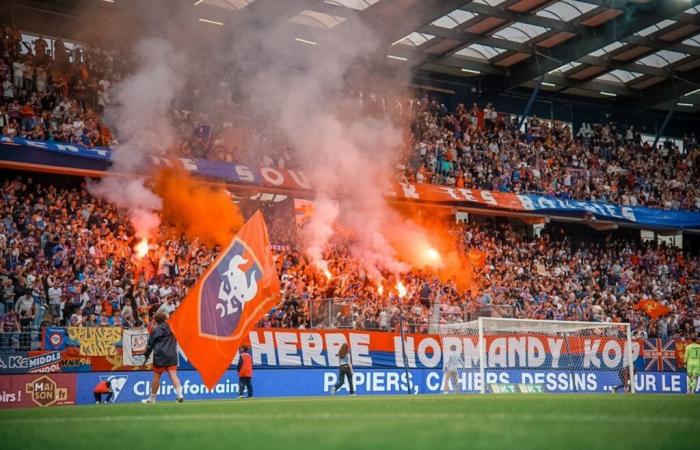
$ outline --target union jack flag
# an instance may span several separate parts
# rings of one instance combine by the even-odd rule
[[[657,338],[655,339],[644,339],[643,350],[644,366],[646,371],[676,371],[675,340],[671,339],[664,340]]]

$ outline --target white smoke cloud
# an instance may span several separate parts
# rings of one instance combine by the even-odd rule
[[[304,231],[305,252],[317,268],[323,270],[326,266],[322,253],[333,234],[333,224],[336,220],[355,236],[351,251],[363,264],[370,278],[380,279],[379,267],[396,273],[406,271],[409,267],[400,261],[387,236],[402,219],[388,205],[385,196],[395,163],[403,143],[403,131],[383,115],[374,116],[361,109],[358,97],[348,97],[349,81],[358,71],[369,77],[373,75],[369,56],[380,50],[380,40],[359,22],[350,21],[340,37],[330,32],[325,41],[312,49],[294,42],[284,43],[282,36],[276,36],[275,30],[264,29],[264,35],[277,46],[281,45],[298,61],[294,71],[266,70],[252,78],[248,84],[251,95],[251,104],[277,117],[279,127],[290,142],[295,154],[316,192],[315,215]]]
[[[139,238],[146,238],[158,229],[160,219],[157,212],[162,208],[162,202],[160,198],[144,185],[144,177],[133,178],[124,176],[106,175],[101,181],[89,184],[88,188],[92,195],[99,197],[127,210],[131,221]]]
[[[135,72],[114,87],[116,105],[106,112],[109,122],[114,124],[120,142],[112,153],[112,165],[108,174],[99,181],[88,185],[90,193],[111,202],[117,206],[126,209],[139,237],[146,238],[157,230],[160,223],[158,212],[162,206],[161,200],[146,185],[147,156],[163,154],[175,144],[175,131],[169,119],[169,115],[173,100],[184,85],[184,58],[176,52],[172,46],[163,39],[155,38],[139,42],[133,50],[138,63]]]
[[[324,259],[323,254],[324,248],[334,233],[333,224],[337,218],[339,213],[339,206],[337,201],[332,200],[323,193],[319,193],[314,204],[314,214],[309,222],[304,226],[302,239],[308,255],[315,265],[321,271],[328,270],[328,266]]]
[[[184,68],[190,66],[201,92],[188,102],[207,121],[207,105],[218,104],[228,108],[233,100],[216,89],[223,84],[247,96],[247,100],[233,107],[229,117],[215,117],[220,121],[228,121],[237,126],[241,115],[255,120],[261,114],[275,119],[259,140],[270,142],[269,136],[280,133],[291,146],[298,165],[306,174],[317,193],[315,216],[303,232],[306,254],[320,270],[327,268],[322,252],[334,233],[333,222],[338,222],[355,237],[352,253],[364,264],[369,277],[380,278],[378,267],[399,273],[408,269],[394,251],[398,227],[411,226],[388,205],[385,197],[396,160],[403,146],[403,130],[383,115],[369,115],[362,109],[358,98],[345,95],[356,83],[368,99],[373,92],[381,94],[381,86],[369,87],[377,67],[372,58],[384,59],[384,43],[348,11],[347,18],[339,27],[324,34],[317,47],[295,42],[286,18],[272,23],[265,18],[242,23],[215,47],[219,62],[207,61],[218,70],[210,71],[195,58],[184,58],[167,42],[156,38],[143,41],[134,50],[140,64],[135,73],[115,88],[117,106],[107,112],[121,142],[114,152],[113,173],[143,174],[145,157],[150,154],[165,154],[174,144],[175,132],[168,118],[172,105],[185,83]],[[128,210],[132,221],[143,235],[158,226],[156,212],[161,208],[158,199],[146,186],[144,178],[132,178],[127,184],[121,177],[107,176],[97,185],[90,185],[91,192]],[[189,41],[195,42],[196,28],[178,30],[178,48]],[[231,73],[226,58],[245,63]],[[285,9],[286,2],[279,2],[280,8]]]

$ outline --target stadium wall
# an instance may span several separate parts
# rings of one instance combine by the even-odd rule
[[[305,396],[328,395],[337,378],[337,348],[344,342],[350,343],[352,361],[355,368],[355,384],[360,395],[377,395],[436,394],[440,392],[443,374],[440,341],[438,335],[406,334],[403,349],[401,337],[394,333],[344,330],[308,330],[260,329],[249,334],[255,366],[254,386],[256,397]],[[44,334],[44,351],[0,354],[0,408],[88,404],[93,402],[92,390],[99,381],[111,380],[115,393],[113,401],[117,403],[134,402],[144,398],[150,387],[151,373],[124,364],[122,336],[107,328],[85,329],[92,333],[75,334],[55,327]],[[490,368],[486,372],[486,383],[543,385],[546,391],[562,393],[610,393],[621,385],[620,372],[624,343],[604,336],[585,338],[569,338],[566,345],[557,344],[558,337],[531,335],[505,338],[489,337],[485,345]],[[681,341],[653,339],[638,339],[633,344],[636,390],[641,393],[685,393],[687,376],[678,366],[676,353],[682,349]],[[217,386],[211,392],[205,389],[200,377],[185,356],[181,354],[179,373],[187,398],[199,400],[232,398],[238,395],[238,379],[234,361]],[[465,392],[478,392],[481,386],[479,371],[474,364],[474,340],[467,337],[462,344],[467,363],[474,369],[461,374]],[[544,355],[540,367],[528,367],[531,350]],[[162,400],[174,399],[172,386],[166,378],[162,386]],[[515,346],[515,339],[528,345]]]

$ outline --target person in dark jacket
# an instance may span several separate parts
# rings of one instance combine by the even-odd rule
[[[154,320],[156,324],[149,337],[145,357],[146,362],[153,353],[153,380],[151,386],[151,393],[148,399],[142,400],[142,403],[155,403],[161,376],[165,372],[167,372],[176,390],[177,400],[180,403],[184,401],[181,384],[177,376],[177,368],[178,360],[176,339],[169,326],[166,321],[168,315],[163,312],[155,313]]]
[[[243,398],[244,391],[247,387],[248,397],[249,398],[253,397],[253,388],[252,383],[253,369],[252,358],[250,354],[250,348],[246,343],[240,346],[240,358],[238,363],[239,387],[239,398]]]

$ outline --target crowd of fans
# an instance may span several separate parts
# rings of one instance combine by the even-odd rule
[[[9,334],[49,324],[80,326],[112,325],[130,327],[146,324],[159,308],[171,312],[173,307],[214,258],[215,250],[191,244],[175,236],[168,235],[166,228],[143,260],[133,255],[134,237],[126,217],[113,207],[90,196],[84,188],[60,188],[27,180],[14,179],[3,182],[0,233],[0,281],[2,285],[2,331],[6,346]]]
[[[0,131],[3,136],[77,144],[89,147],[110,145],[113,141],[112,132],[100,118],[110,100],[110,87],[120,80],[124,72],[124,60],[118,57],[115,50],[76,47],[69,49],[61,39],[56,39],[50,49],[46,39],[40,36],[29,44],[22,41],[22,34],[15,28],[0,25]]]
[[[410,128],[411,153],[398,167],[398,180],[519,193],[535,193],[569,199],[603,201],[629,206],[648,206],[669,209],[700,210],[700,190],[694,181],[700,174],[700,151],[694,132],[686,136],[681,150],[669,140],[654,148],[631,127],[623,129],[612,123],[601,125],[583,124],[577,131],[560,122],[531,118],[521,128],[517,118],[497,113],[490,103],[482,107],[475,103],[469,108],[461,103],[452,113],[436,101],[426,98],[406,98],[354,91],[346,94],[357,100],[367,114],[391,116],[398,125]],[[0,103],[0,129],[3,136],[76,143],[87,146],[108,146],[117,140],[100,117],[111,102],[111,89],[130,71],[130,58],[114,49],[108,50],[86,47],[73,47],[70,51],[60,39],[54,40],[51,51],[42,36],[28,44],[17,29],[3,26],[0,30],[0,80],[2,91]],[[256,70],[202,59],[197,77],[188,80],[181,96],[176,98],[170,117],[181,137],[176,153],[181,156],[278,167],[294,167],[294,151],[275,124],[275,117],[246,106],[241,88],[231,80],[245,79],[245,70]],[[218,85],[212,85],[211,80],[219,80]]]
[[[630,206],[647,206],[668,209],[700,210],[700,191],[693,181],[700,173],[700,149],[693,133],[686,137],[683,152],[670,140],[654,148],[631,127],[625,130],[617,129],[613,123],[593,126],[584,123],[577,132],[559,121],[545,121],[535,117],[528,119],[524,132],[516,118],[495,114],[490,104],[480,111],[476,104],[469,110],[462,104],[452,114],[435,104],[424,101],[413,123],[414,149],[403,167],[402,180],[517,193],[534,193],[568,199],[600,201]]]
[[[700,330],[700,310],[697,306],[700,297],[699,258],[676,248],[608,237],[596,243],[573,243],[564,231],[555,227],[546,230],[538,237],[531,237],[506,222],[490,228],[481,223],[455,225],[453,229],[465,252],[475,249],[486,254],[486,263],[470,288],[459,290],[454,281],[441,281],[429,273],[414,270],[401,278],[408,291],[407,297],[399,302],[390,276],[386,282],[387,290],[380,296],[376,284],[365,278],[360,265],[342,245],[326,254],[332,272],[341,275],[329,281],[310,266],[299,253],[289,252],[284,255],[281,269],[285,306],[272,312],[271,326],[299,326],[329,319],[327,304],[314,299],[330,298],[353,299],[349,302],[333,301],[335,317],[330,317],[330,322],[339,326],[368,329],[395,330],[401,316],[414,332],[427,332],[432,324],[476,319],[484,306],[503,306],[517,318],[606,322],[631,322],[635,336],[665,338],[691,335]],[[671,313],[654,321],[635,305],[642,299],[655,299],[670,308]],[[321,306],[319,311],[303,306],[308,304]]]
[[[537,238],[504,221],[487,226],[479,223],[452,225],[452,233],[465,253],[475,248],[486,255],[485,265],[477,267],[472,287],[459,289],[453,280],[440,280],[428,271],[415,270],[397,277],[387,273],[380,293],[378,283],[366,277],[359,261],[350,255],[348,242],[337,241],[325,254],[332,276],[330,280],[307,261],[297,246],[297,232],[290,209],[277,205],[264,208],[269,227],[282,288],[280,302],[260,321],[259,327],[342,327],[381,330],[396,330],[401,319],[413,332],[428,332],[432,324],[474,319],[484,306],[509,306],[514,317],[547,319],[615,322],[630,321],[636,336],[663,337],[689,336],[700,329],[700,259],[679,249],[607,237],[604,241],[573,243],[568,233],[550,226]],[[110,204],[93,198],[83,186],[65,188],[20,177],[4,181],[0,188],[2,202],[0,228],[0,347],[21,346],[20,334],[44,325],[137,327],[148,323],[157,311],[173,312],[195,281],[212,262],[220,249],[192,243],[164,225],[159,236],[153,237],[148,255],[140,260],[134,253],[135,240],[126,215]],[[655,299],[670,308],[671,312],[655,321],[633,306],[641,299]],[[400,280],[407,286],[407,296],[400,300],[393,285]]]

